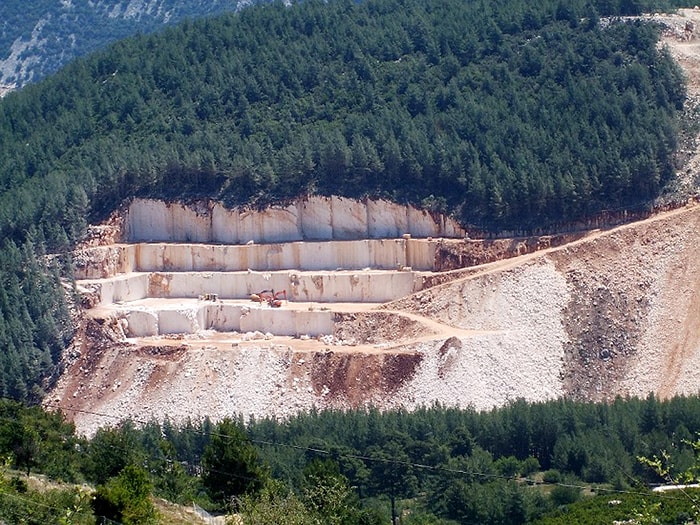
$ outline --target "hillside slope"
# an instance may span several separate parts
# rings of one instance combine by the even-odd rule
[[[31,82],[35,82],[59,69],[75,58],[104,47],[112,42],[139,33],[147,33],[188,18],[193,18],[233,11],[254,2],[243,0],[190,1],[170,0],[102,0],[95,2],[86,2],[34,0],[30,2],[17,0],[4,0],[0,6],[0,77],[0,97],[10,90],[20,88]]]
[[[453,280],[377,308],[365,308],[338,320],[338,333],[361,344],[335,344],[329,340],[305,340],[282,337],[244,342],[226,335],[172,336],[127,340],[119,323],[86,315],[81,336],[67,358],[66,370],[44,404],[62,408],[74,418],[80,431],[88,433],[128,416],[140,420],[169,418],[176,420],[207,415],[216,419],[232,414],[285,416],[304,409],[372,404],[383,408],[414,407],[434,402],[483,409],[505,404],[516,398],[540,400],[563,396],[602,401],[621,395],[696,393],[700,384],[700,266],[696,251],[700,241],[700,205],[691,200],[686,207],[660,213],[646,220],[603,231],[595,230],[568,244],[473,268],[465,278],[462,272],[442,274],[441,281],[452,275]],[[700,50],[694,40],[677,40],[672,29],[666,39],[674,55],[679,56],[689,78],[689,97],[697,99]],[[691,188],[696,184],[698,151],[692,148],[683,180]],[[689,11],[666,21],[681,29],[687,17],[700,17],[699,12]]]
[[[34,227],[50,251],[66,249],[82,234],[85,217],[102,218],[133,195],[167,199],[208,197],[234,204],[267,205],[309,194],[385,198],[450,214],[462,222],[489,231],[542,228],[585,218],[607,209],[645,209],[673,177],[678,118],[686,96],[680,70],[658,45],[658,27],[633,21],[601,25],[583,0],[572,1],[573,12],[557,12],[555,0],[534,4],[511,0],[492,12],[469,2],[375,0],[361,3],[325,2],[252,7],[240,13],[183,23],[159,33],[126,40],[67,67],[44,82],[2,99],[0,125],[0,234],[21,243]]]
[[[503,330],[520,335],[518,342],[503,350],[510,354],[540,353],[552,348],[550,366],[560,369],[561,392],[579,399],[606,400],[618,395],[644,395],[653,391],[665,396],[681,393],[696,393],[700,378],[697,373],[700,348],[700,263],[695,254],[700,235],[700,207],[693,205],[685,209],[662,214],[651,219],[605,232],[597,232],[562,248],[489,266],[480,274],[424,292],[393,305],[458,327],[485,330]]]

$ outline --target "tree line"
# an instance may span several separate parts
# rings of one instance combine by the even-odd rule
[[[440,209],[486,229],[533,226],[654,199],[673,173],[671,156],[676,144],[676,116],[686,97],[680,72],[668,54],[657,46],[659,29],[649,23],[621,22],[601,26],[596,6],[584,1],[504,2],[435,0],[431,2],[379,0],[358,3],[340,0],[332,2],[310,1],[287,7],[280,4],[253,7],[237,14],[184,23],[155,35],[128,39],[73,64],[51,78],[5,98],[0,105],[0,189],[2,193],[1,233],[16,239],[35,224],[52,247],[66,247],[82,230],[81,218],[112,210],[122,199],[137,193],[173,198],[207,194],[235,204],[267,203],[310,193],[384,197]]]
[[[304,523],[385,524],[392,513],[403,516],[401,524],[557,523],[567,506],[574,512],[594,508],[598,520],[603,512],[600,501],[583,498],[584,491],[597,491],[605,498],[624,498],[628,506],[653,501],[648,485],[665,481],[637,459],[669,451],[674,475],[698,464],[692,443],[700,431],[700,398],[693,396],[660,400],[651,395],[645,399],[617,399],[607,405],[562,400],[534,403],[518,400],[505,407],[483,412],[438,406],[426,407],[415,412],[367,410],[307,412],[283,421],[267,418],[245,422],[240,416],[213,423],[207,419],[176,424],[169,421],[129,422],[103,427],[90,439],[78,436],[63,414],[4,400],[0,404],[0,455],[7,458],[0,492],[42,498],[23,487],[24,473],[41,472],[50,479],[78,483],[89,482],[96,490],[93,500],[86,498],[79,508],[86,517],[103,516],[125,523],[156,523],[151,494],[186,505],[194,501],[213,512],[239,512],[247,523]],[[664,503],[671,523],[691,507],[673,497]],[[0,518],[9,519],[17,509],[16,502],[0,497]],[[43,523],[55,523],[43,512]],[[54,494],[55,499],[76,500]]]

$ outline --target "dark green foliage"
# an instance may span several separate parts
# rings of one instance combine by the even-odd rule
[[[540,462],[535,457],[529,456],[520,463],[519,474],[526,477],[532,474],[541,470]]]
[[[257,495],[244,495],[239,502],[238,514],[243,517],[244,523],[254,525],[276,525],[280,523],[286,523],[292,525],[315,525],[317,521],[297,495],[287,487],[280,483],[271,481],[266,484]]]
[[[670,435],[680,431],[674,442],[700,431],[700,422],[692,407],[699,409],[696,398],[679,397],[668,401],[629,399],[619,399],[609,405],[596,405],[563,400],[531,404],[516,400],[511,406],[485,413],[440,408],[426,409],[409,414],[401,411],[379,414],[373,411],[325,412],[299,415],[282,424],[259,420],[249,427],[253,441],[299,444],[314,442],[313,449],[326,449],[362,496],[391,493],[391,468],[404,487],[404,495],[419,495],[418,500],[436,516],[464,523],[521,523],[533,519],[554,506],[576,501],[590,482],[625,491],[635,484],[660,481],[636,461],[637,455],[650,457],[664,449],[672,450],[672,461],[680,471],[693,460],[692,452],[682,447],[672,448]],[[287,448],[262,446],[262,455],[271,466],[273,473],[284,471],[284,466],[294,462],[294,451]],[[537,475],[528,464],[548,465],[541,479],[549,488],[542,492],[536,483]],[[433,450],[446,449],[433,466],[425,461],[424,446]],[[362,456],[367,469],[343,470],[343,464]],[[651,430],[641,425],[649,416],[650,405],[654,407],[656,426]],[[507,481],[527,470],[529,481]],[[386,444],[402,443],[398,450]]]
[[[143,463],[145,454],[144,447],[140,441],[143,435],[129,421],[116,428],[107,428],[99,429],[89,444],[88,453],[89,462],[86,464],[87,478],[97,484],[105,484],[109,479],[118,476],[127,466],[136,466]]]
[[[16,402],[2,399],[0,403],[0,479],[0,521],[5,523],[46,524],[72,523],[76,525],[91,525],[95,521],[89,506],[89,499],[85,491],[74,489],[53,489],[39,492],[30,487],[26,477],[27,473],[41,472],[51,479],[75,482],[82,479],[79,473],[82,462],[79,449],[82,440],[74,435],[74,426],[66,422],[62,414],[55,412],[46,412],[38,407],[27,408]],[[23,473],[10,475],[8,468],[22,469]],[[60,521],[69,517],[70,521]]]
[[[31,525],[63,525],[69,523],[73,525],[94,525],[96,521],[89,504],[89,495],[76,489],[54,489],[41,492],[33,490],[16,491],[10,484],[2,486],[0,492],[0,519],[4,523]]]
[[[302,500],[310,515],[316,519],[318,523],[342,525],[364,524],[368,525],[381,522],[374,518],[372,513],[360,508],[359,499],[346,477],[340,473],[338,464],[331,460],[325,460],[313,459],[304,469],[304,479],[302,495]]]
[[[518,475],[520,471],[521,463],[518,459],[513,456],[509,456],[505,457],[502,457],[494,462],[494,466],[497,472],[507,478],[512,478]]]
[[[636,491],[631,493],[603,493],[591,498],[584,498],[575,503],[564,506],[532,523],[539,525],[568,525],[574,523],[582,525],[598,525],[602,523],[624,522],[639,516],[648,510],[654,508],[656,521],[645,521],[649,523],[657,523],[665,525],[673,525],[690,523],[692,501],[682,493],[657,494],[645,491]]]
[[[55,263],[42,257],[42,247],[28,239],[20,247],[10,240],[5,240],[0,246],[0,395],[22,400],[38,400],[43,396],[42,381],[55,371],[55,365],[63,349],[73,336],[68,308],[60,287],[59,270]]]
[[[223,198],[231,203],[268,202],[312,192],[353,196],[380,195],[448,211],[467,221],[493,228],[533,226],[578,217],[604,208],[634,205],[654,197],[671,174],[670,154],[674,147],[674,112],[685,100],[680,75],[669,57],[656,48],[657,29],[644,23],[616,23],[606,29],[571,24],[591,13],[585,1],[568,2],[564,14],[553,1],[524,5],[514,0],[497,7],[479,2],[402,2],[375,0],[358,4],[342,1],[267,6],[200,22],[187,22],[160,35],[127,40],[70,67],[42,83],[7,97],[0,106],[0,185],[4,210],[12,221],[0,220],[0,231],[14,237],[39,222],[51,248],[75,237],[85,211],[109,211],[124,198],[136,193],[174,197],[204,195]]]
[[[551,469],[543,472],[542,478],[545,483],[557,483],[561,481],[561,473],[555,469]]]
[[[386,524],[393,495],[397,514],[421,524],[487,523],[518,524],[543,518],[541,523],[608,523],[615,519],[629,518],[660,502],[661,523],[676,523],[690,509],[687,497],[646,495],[644,485],[660,480],[636,460],[637,456],[652,457],[667,449],[676,475],[696,463],[694,451],[680,441],[700,433],[700,398],[695,396],[653,401],[656,427],[642,431],[652,405],[649,399],[618,399],[607,405],[560,400],[543,403],[514,402],[510,406],[487,412],[438,407],[381,413],[373,410],[300,414],[285,421],[259,420],[244,426],[236,421],[189,423],[181,425],[151,423],[136,429],[131,423],[100,431],[88,442],[77,438],[62,416],[11,402],[0,402],[0,453],[21,468],[13,448],[29,428],[35,432],[32,472],[54,472],[53,478],[72,480],[100,480],[94,512],[128,524],[153,518],[149,497],[152,490],[172,500],[195,501],[212,509],[224,509],[234,496],[237,508],[254,523],[276,523],[287,513],[290,523]],[[24,474],[0,477],[0,493],[24,497],[28,501],[0,498],[0,518],[13,524],[21,511],[53,523],[50,513],[81,506],[74,492],[66,492],[50,511],[35,503],[47,501],[27,487]],[[562,470],[531,471],[546,458],[532,456],[533,451],[551,449],[549,463],[559,465]],[[540,442],[551,438],[537,431],[541,420],[551,420],[555,439],[545,448]],[[507,434],[514,421],[531,431],[525,434]],[[597,518],[584,521],[577,516],[586,511]],[[607,506],[610,499],[621,500],[621,505]],[[204,449],[202,461],[183,459],[196,457]],[[511,451],[531,452],[523,458]],[[591,499],[592,491],[605,496]],[[213,504],[202,491],[209,491]],[[462,440],[468,447],[455,446]]]
[[[210,443],[205,449],[202,459],[203,472],[202,481],[212,500],[222,505],[234,505],[234,498],[247,494],[254,493],[261,489],[268,474],[259,462],[257,450],[249,441],[241,426],[230,420],[223,420],[216,428],[216,432],[212,434]]]
[[[578,501],[581,497],[581,488],[572,483],[573,479],[568,479],[568,480],[565,484],[557,485],[553,488],[550,494],[550,497],[553,503],[557,506],[566,505]]]
[[[171,442],[163,439],[159,442],[159,453],[151,452],[151,458],[145,461],[153,476],[154,486],[154,494],[167,500],[185,505],[190,503],[197,498],[198,483],[188,473],[184,465],[179,462],[176,449]]]
[[[447,494],[448,506],[447,515],[463,524],[477,525],[485,523],[505,525],[509,524],[516,525],[525,523],[527,516],[523,487],[515,483],[499,480],[484,484],[456,482],[449,488]]]
[[[127,525],[150,525],[158,523],[156,510],[150,499],[152,487],[148,474],[144,469],[130,465],[122,470],[119,475],[108,480],[107,483],[98,487],[93,504],[96,515],[103,516]]]
[[[411,461],[406,449],[408,439],[398,439],[387,436],[387,441],[380,444],[371,445],[366,451],[370,459],[370,467],[371,477],[375,483],[369,490],[376,494],[383,494],[393,497],[410,497],[414,495],[417,485],[417,481]]]
[[[29,473],[36,468],[53,479],[59,479],[77,482],[80,478],[79,472],[81,460],[75,447],[82,441],[74,435],[74,427],[72,423],[68,423],[60,412],[45,412],[38,407],[26,408],[14,401],[0,400],[0,457],[11,457],[11,466]]]

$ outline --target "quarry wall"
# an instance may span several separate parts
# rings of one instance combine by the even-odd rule
[[[250,302],[251,295],[266,290],[285,291],[287,300],[294,303],[383,303],[422,289],[425,273],[433,270],[438,246],[450,237],[449,242],[463,242],[464,231],[446,217],[381,201],[313,197],[290,205],[259,210],[228,209],[212,200],[189,204],[135,199],[113,225],[102,243],[90,243],[73,254],[75,273],[87,307],[103,306],[117,315],[129,337],[144,337],[214,330],[220,332],[263,332],[278,335],[319,335],[333,333],[334,319],[328,308],[305,306],[275,308]],[[217,301],[201,300],[215,294]]]
[[[175,272],[129,273],[106,279],[80,281],[82,287],[95,289],[98,296],[97,304],[104,305],[141,300],[149,297],[167,299],[186,298],[195,299],[206,294],[217,294],[220,299],[249,299],[250,295],[265,290],[286,291],[288,300],[299,302],[376,303],[386,302],[422,289],[422,276],[414,272],[404,272],[369,270],[356,272],[310,272],[303,273],[296,271],[264,272]]]
[[[320,310],[307,311],[263,308],[238,304],[210,303],[201,303],[190,307],[180,306],[155,308],[151,307],[135,308],[125,311],[123,317],[126,321],[125,331],[131,337],[146,337],[171,334],[188,333],[195,333],[201,330],[215,330],[221,332],[252,332],[273,333],[280,336],[296,336],[302,334],[313,336],[333,333],[334,319],[332,312]]]
[[[244,244],[250,241],[270,243],[309,240],[340,240],[396,238],[408,233],[415,237],[464,237],[466,232],[459,224],[442,214],[432,214],[426,211],[381,200],[368,200],[359,201],[338,197],[323,197],[315,196],[284,206],[274,206],[263,210],[229,209],[220,203],[208,201],[189,205],[144,199],[135,199],[128,207],[123,236],[127,242],[151,241]]]
[[[274,271],[288,269],[301,269],[309,271],[366,268],[394,270],[410,267],[415,270],[430,271],[435,268],[435,254],[442,241],[422,239],[369,239],[353,241],[304,242],[239,245],[219,245],[154,243],[122,244],[87,248],[74,254],[75,276],[79,279],[93,279],[106,278],[129,272],[181,271],[222,272],[245,271]]]
[[[379,200],[357,201],[335,197],[313,197],[286,205],[259,210],[228,209],[218,202],[202,201],[191,204],[135,199],[111,225],[102,243],[89,242],[73,254],[75,273],[87,307],[102,306],[115,313],[123,321],[125,333],[135,338],[213,330],[220,332],[263,332],[278,335],[319,335],[333,333],[334,319],[328,308],[301,305],[271,309],[267,303],[251,304],[250,297],[265,290],[285,291],[287,300],[292,303],[383,303],[422,289],[428,274],[436,268],[436,255],[443,243],[464,243],[465,231],[448,217]],[[203,300],[215,294],[216,301]]]

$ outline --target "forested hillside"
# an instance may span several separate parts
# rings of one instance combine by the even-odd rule
[[[0,391],[20,398],[49,371],[58,354],[54,344],[70,337],[64,307],[47,309],[44,305],[59,304],[57,277],[43,277],[40,295],[26,293],[38,267],[13,254],[65,250],[81,235],[87,220],[109,212],[130,195],[181,198],[211,196],[232,203],[259,205],[310,193],[385,197],[451,213],[465,223],[489,229],[534,227],[579,218],[603,209],[642,205],[657,196],[673,173],[672,154],[676,146],[677,114],[685,99],[681,74],[666,52],[656,46],[660,29],[648,24],[612,19],[601,23],[600,16],[631,13],[647,6],[636,2],[526,1],[376,0],[360,3],[341,1],[264,5],[214,19],[186,22],[161,33],[129,39],[72,64],[50,78],[8,96],[0,102],[0,232],[4,245],[1,277],[12,299],[3,304],[0,347],[17,349],[20,365],[5,364],[6,377],[23,378],[17,385],[5,378]]]
[[[148,498],[150,494],[188,505],[193,501],[211,510],[238,511],[247,523],[271,524],[290,523],[388,524],[392,500],[403,525],[499,524],[550,523],[605,523],[637,517],[646,510],[651,523],[685,523],[698,512],[687,495],[652,496],[648,485],[665,481],[636,458],[669,453],[673,478],[697,463],[693,437],[700,429],[700,400],[696,397],[678,397],[663,402],[651,396],[646,399],[617,400],[605,405],[561,400],[534,404],[517,401],[506,407],[483,413],[434,406],[411,413],[364,410],[299,414],[287,421],[261,420],[244,425],[241,420],[194,421],[178,426],[167,421],[129,422],[110,428],[111,420],[90,439],[78,437],[60,413],[47,413],[0,399],[0,454],[11,459],[7,466],[26,472],[40,472],[55,480],[91,484],[98,488],[94,499],[71,489],[50,495],[20,490],[24,477],[0,478],[0,518],[13,523],[63,523],[57,519],[72,508],[74,523],[92,523],[95,515],[126,523],[155,523]]]
[[[21,87],[29,82],[35,82],[57,70],[75,58],[104,47],[111,42],[139,33],[148,33],[170,24],[174,24],[186,18],[193,18],[233,11],[252,2],[233,0],[200,1],[160,0],[145,2],[129,0],[102,0],[95,2],[47,0],[4,0],[0,5],[0,86]]]

